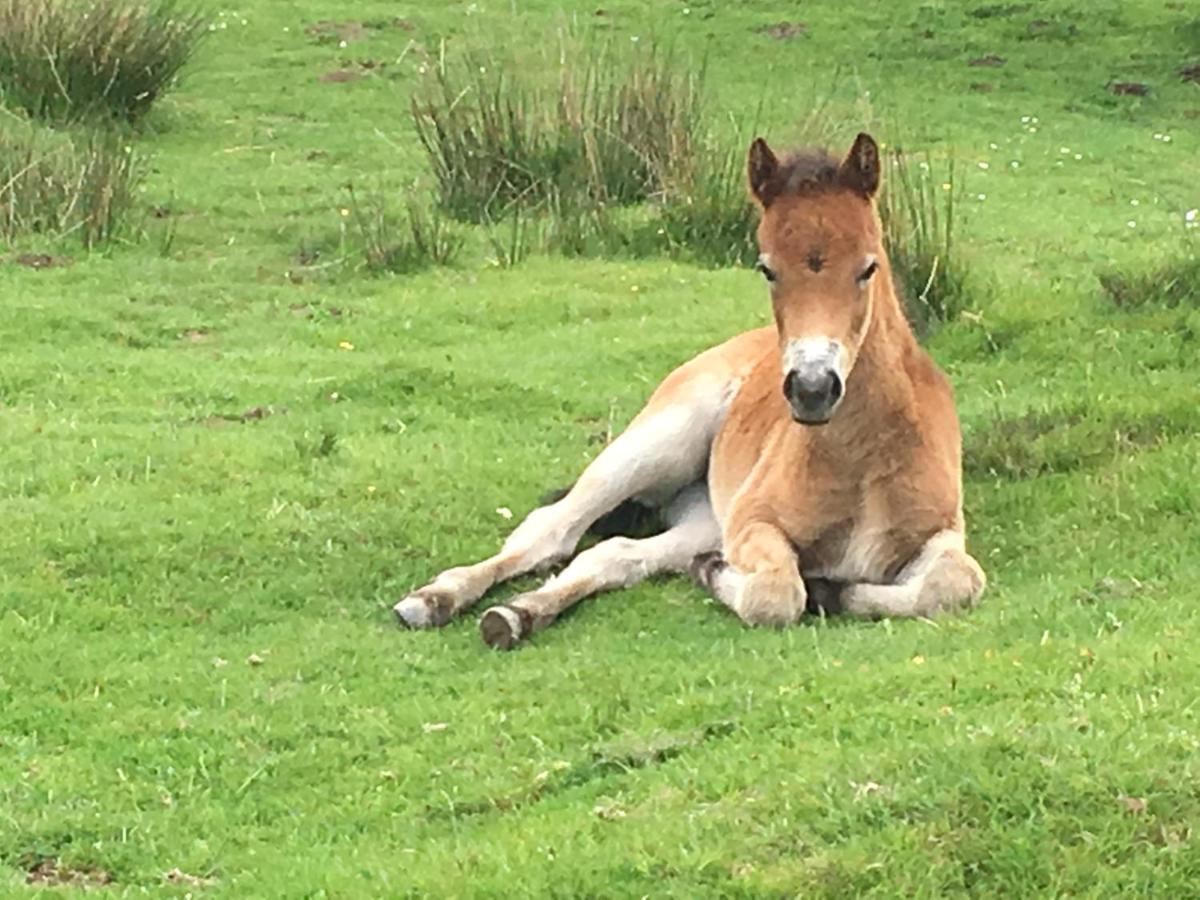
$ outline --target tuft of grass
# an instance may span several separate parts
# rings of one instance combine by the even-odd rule
[[[981,429],[968,431],[964,437],[964,474],[971,479],[992,478],[1023,480],[1093,468],[1113,459],[1162,444],[1169,439],[1197,433],[1194,408],[1190,403],[1174,403],[1157,408],[1137,410],[1108,409],[1099,410],[1080,404],[1065,409],[1032,411],[1013,417],[996,417]]]
[[[1115,307],[1122,309],[1137,309],[1154,306],[1172,308],[1188,305],[1200,307],[1200,254],[1195,247],[1190,247],[1186,253],[1180,256],[1163,260],[1156,264],[1124,271],[1110,271],[1099,276],[1101,288]]]
[[[739,147],[732,151],[709,145],[697,156],[695,165],[675,177],[667,186],[661,212],[661,227],[672,254],[712,266],[742,265],[752,263],[757,254],[755,229],[759,215],[749,199],[745,184],[744,151]]]
[[[201,13],[169,0],[0,0],[0,102],[43,119],[60,122],[98,116],[134,122],[142,118],[155,102],[172,84],[209,29]]]
[[[0,119],[0,236],[9,244],[23,236],[41,235],[53,238],[78,237],[88,249],[118,236],[132,229],[138,187],[145,174],[139,158],[120,136],[99,130],[76,140],[67,135],[36,129],[18,120]]]
[[[431,267],[449,265],[456,260],[463,246],[463,237],[437,208],[429,208],[411,199],[406,204],[404,213],[399,216],[392,213],[383,194],[375,193],[361,198],[351,186],[347,211],[354,233],[353,239],[360,249],[366,270],[377,273],[407,274]]]
[[[700,117],[702,75],[678,65],[671,54],[653,45],[619,51],[611,47],[563,46],[556,85],[552,89],[516,75],[517,65],[503,56],[475,53],[453,62],[443,56],[414,96],[411,109],[416,130],[437,182],[439,202],[444,211],[464,221],[487,222],[504,217],[514,205],[543,209],[553,204],[558,210],[637,203],[662,194],[664,174],[690,162],[696,147],[696,130]]]
[[[517,207],[505,222],[489,224],[486,234],[486,240],[492,252],[492,261],[499,268],[512,268],[527,258],[532,248],[530,217]]]
[[[897,289],[901,296],[913,327],[919,335],[927,335],[941,324],[952,320],[966,307],[968,296],[965,271],[956,246],[956,202],[960,187],[952,158],[941,167],[927,153],[913,157],[897,147],[885,152],[885,177],[879,203],[885,243]]]

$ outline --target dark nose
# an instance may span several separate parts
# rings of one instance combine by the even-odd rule
[[[785,396],[792,408],[793,416],[797,421],[807,424],[819,424],[827,421],[842,395],[843,387],[841,379],[833,369],[797,370],[793,369],[786,374],[783,388]]]

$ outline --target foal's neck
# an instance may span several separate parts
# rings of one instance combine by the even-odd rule
[[[894,292],[889,283],[877,298],[871,322],[848,380],[843,408],[837,413],[823,436],[849,447],[864,446],[864,441],[889,431],[892,425],[910,418],[914,394],[911,359],[919,349],[913,332]]]

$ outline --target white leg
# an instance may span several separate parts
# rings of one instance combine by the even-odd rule
[[[533,592],[525,593],[487,611],[481,619],[481,633],[486,644],[499,649],[510,649],[527,636],[548,626],[565,610],[583,598],[599,592],[631,586],[655,574],[685,571],[697,555],[714,549],[720,545],[720,531],[712,512],[705,484],[697,483],[685,489],[667,508],[669,527],[664,533],[640,540],[616,537],[602,542],[581,554],[561,573]]]
[[[696,384],[697,390],[660,407],[650,406],[590,464],[568,494],[556,503],[533,511],[510,536],[498,554],[476,564],[449,569],[396,604],[394,610],[402,624],[415,628],[441,626],[479,600],[494,585],[569,557],[590,525],[626,499],[644,494],[667,499],[703,476],[714,435],[727,406],[728,390],[709,381]]]

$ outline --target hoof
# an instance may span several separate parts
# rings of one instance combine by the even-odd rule
[[[713,590],[717,576],[726,568],[727,564],[721,552],[714,551],[695,556],[689,567],[689,572],[693,580],[701,587],[711,591]]]
[[[783,628],[796,623],[805,612],[806,602],[803,582],[799,579],[775,574],[760,573],[748,577],[739,594],[735,608],[739,617],[747,626]]]
[[[514,609],[504,606],[495,606],[485,612],[480,621],[481,636],[485,644],[494,649],[511,650],[526,636],[525,622],[520,614]]]
[[[418,592],[406,597],[394,606],[393,610],[400,624],[411,629],[426,629],[444,626],[451,619],[453,605],[451,598],[445,596],[429,595]]]

